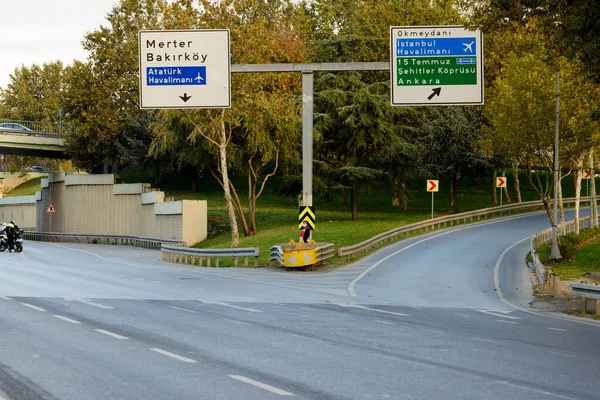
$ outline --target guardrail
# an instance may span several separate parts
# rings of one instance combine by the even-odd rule
[[[488,208],[434,218],[429,220],[402,226],[380,234],[354,245],[338,248],[338,256],[343,257],[355,256],[381,244],[387,242],[392,242],[415,233],[422,233],[469,222],[479,221],[482,218],[495,217],[496,214],[509,214],[516,213],[523,210],[529,210],[544,209],[542,202],[538,200]],[[575,203],[575,198],[562,199],[564,205]],[[589,202],[589,197],[581,197],[579,202],[584,203]]]
[[[8,119],[0,119],[0,133],[7,134],[36,135],[35,136],[61,137],[72,134],[76,131],[76,126],[72,124],[57,122],[46,122],[28,121]]]
[[[216,249],[199,249],[184,247],[162,246],[162,257],[163,261],[202,266],[205,258],[207,259],[207,267],[211,267],[211,259],[215,257],[215,267],[219,267],[219,262],[220,258],[234,258],[234,267],[238,267],[238,258],[245,257],[244,266],[248,266],[249,257],[254,257],[254,266],[258,267],[259,248],[238,248]]]
[[[572,289],[570,293],[571,296],[576,296],[581,297],[581,313],[586,315],[587,311],[587,300],[590,299],[595,300],[595,314],[600,316],[600,286],[598,285],[575,283],[571,282],[570,285]]]
[[[550,228],[540,232],[531,238],[530,243],[530,252],[537,276],[545,291],[548,292],[549,288],[547,284],[547,275],[545,267],[539,258],[537,251],[538,248],[552,240],[552,228]],[[575,232],[575,221],[571,220],[563,223],[559,227],[562,235]],[[590,217],[580,218],[580,229],[585,229],[590,227]]]
[[[24,236],[25,240],[56,242],[67,242],[100,244],[127,245],[144,248],[159,250],[164,243],[172,246],[186,246],[184,241],[164,239],[150,238],[134,236],[112,235],[84,234],[55,233],[41,232],[29,232],[25,231]]]

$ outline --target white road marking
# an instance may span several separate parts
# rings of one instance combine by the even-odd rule
[[[154,281],[156,280],[152,281],[153,283],[162,284],[165,282],[159,281]]]
[[[504,381],[495,381],[492,383],[495,383],[504,385],[518,388],[550,396],[563,399],[568,399],[570,400],[575,399],[574,398],[561,395],[533,388]]]
[[[13,300],[9,297],[3,296],[0,296],[0,299],[9,300]]]
[[[75,324],[79,324],[82,322],[74,320],[70,318],[60,315],[52,315],[55,317],[64,321]]]
[[[183,362],[190,363],[197,363],[197,361],[192,359],[175,354],[158,348],[150,348],[150,350],[158,353],[178,360]]]
[[[405,251],[424,242],[449,234],[461,231],[466,229],[470,229],[497,223],[505,222],[510,220],[528,217],[530,215],[523,215],[510,218],[505,218],[485,223],[478,224],[474,224],[455,229],[450,228],[451,230],[432,236],[423,239],[407,246],[385,257],[366,269],[348,285],[347,290],[352,297],[358,297],[355,289],[355,285],[370,272],[384,262],[400,253]]]
[[[460,316],[468,318],[472,317],[470,315],[462,314],[454,314],[452,315]]]
[[[100,293],[107,293],[106,291],[99,289],[95,288],[91,288],[89,289]]]
[[[248,323],[237,321],[229,319],[225,319],[225,321],[231,322],[238,325],[243,325],[252,327],[253,325]]]
[[[205,304],[213,304],[231,308],[238,309],[250,312],[264,312],[264,311],[256,309],[244,307],[237,306],[226,303],[215,301],[203,300],[199,299],[199,301]]]
[[[129,338],[117,334],[112,332],[101,329],[95,329],[95,331],[120,340],[129,340]]]
[[[375,322],[383,324],[391,325],[395,325],[394,323],[386,321],[378,320],[374,320],[374,322]]]
[[[125,298],[126,298],[139,301],[145,301],[142,299],[130,296],[125,296]]]
[[[423,328],[422,330],[421,328],[421,330],[434,333],[440,333],[440,334],[444,332],[438,330],[428,329]]]
[[[184,308],[177,307],[175,306],[171,306],[171,308],[178,310],[187,312],[192,313],[198,313],[195,311]]]
[[[139,281],[147,281],[143,278],[136,277],[135,279]]]
[[[337,305],[341,307],[354,308],[377,312],[394,315],[401,316],[409,316],[409,314],[400,313],[383,310],[376,309],[354,304],[339,304],[339,303],[335,305]]]
[[[579,319],[575,319],[572,317],[563,317],[550,315],[542,313],[535,312],[518,306],[510,302],[505,298],[503,294],[502,289],[499,284],[499,271],[500,265],[504,257],[510,250],[524,241],[529,240],[534,236],[532,236],[525,238],[514,243],[503,251],[498,260],[495,266],[494,271],[494,283],[496,288],[497,288],[496,292],[502,302],[511,307],[519,310],[526,313],[548,318],[558,319],[560,320],[573,322],[590,326],[594,326],[600,329],[600,324],[596,322],[591,322],[583,321]]]
[[[482,313],[484,313],[498,317],[499,317],[510,319],[519,320],[522,318],[508,315],[507,314],[513,311],[497,310],[493,309],[489,309],[487,310],[475,310]]]
[[[79,302],[92,306],[103,309],[113,309],[113,307],[95,303],[89,300],[85,300],[80,298],[63,298],[67,301],[74,301]]]
[[[513,324],[517,324],[516,322],[504,320],[495,320],[498,322]]]
[[[182,285],[174,284],[173,286],[176,287],[181,288],[184,286]]]
[[[563,352],[547,351],[550,353],[566,357],[575,358],[579,358],[579,356],[571,354],[561,353]]]
[[[309,337],[304,335],[298,334],[289,333],[285,333],[285,334],[290,336],[297,337],[308,340],[320,343],[327,343],[321,340]]]
[[[309,311],[313,311],[315,310],[310,308],[304,307],[300,307],[300,309]]]
[[[564,332],[567,332],[567,330],[558,328],[548,327],[547,328],[547,329],[552,330]]]
[[[501,344],[501,342],[489,339],[475,337],[475,338],[472,339],[476,340],[492,343],[497,344]]]
[[[36,306],[28,303],[20,303],[23,305],[32,309],[43,312],[46,312],[46,310],[42,308]]]
[[[238,375],[230,375],[228,376],[234,379],[254,386],[270,392],[282,396],[295,396],[294,394],[286,391],[264,383],[256,381],[246,377]]]

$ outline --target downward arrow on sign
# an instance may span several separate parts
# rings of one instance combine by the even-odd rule
[[[187,102],[191,97],[192,96],[188,96],[187,93],[183,93],[185,94],[182,96],[178,96],[185,102]]]

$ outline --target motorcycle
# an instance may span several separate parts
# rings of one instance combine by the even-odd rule
[[[23,236],[24,230],[20,229],[15,232],[14,245],[14,251],[19,253],[23,251],[23,243],[24,241]],[[3,230],[0,234],[0,252],[5,252],[8,248],[8,240],[6,232]]]

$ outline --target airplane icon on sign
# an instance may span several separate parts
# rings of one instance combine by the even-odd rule
[[[195,80],[199,83],[205,79],[200,75],[202,74],[198,73],[198,76],[195,78],[193,79]]]
[[[472,53],[473,52],[472,45],[473,45],[475,41],[470,42],[472,43],[462,43],[464,44],[462,45],[466,47],[462,50],[466,52],[468,52],[467,51]]]

